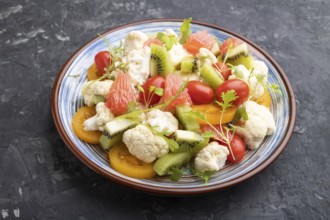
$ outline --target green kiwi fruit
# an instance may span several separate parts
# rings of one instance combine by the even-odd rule
[[[173,73],[174,69],[174,65],[173,65],[168,52],[165,47],[159,45],[153,44],[151,44],[151,48],[150,67],[150,71],[152,76],[159,75],[165,76],[169,74],[169,73]]]
[[[210,85],[214,90],[218,88],[218,86],[224,82],[224,81],[220,73],[211,66],[210,64],[206,63],[202,66],[201,71],[201,75],[206,83]]]
[[[224,54],[221,58],[222,60],[226,59],[225,62],[228,63],[229,63],[235,66],[240,65],[244,65],[247,69],[251,69],[253,67],[254,57],[249,54],[248,47],[246,43],[243,43],[229,50],[225,56]]]
[[[177,153],[170,153],[163,156],[156,161],[153,168],[156,173],[160,176],[162,176],[168,173],[169,170],[173,167],[179,167],[190,161],[191,157],[191,154],[186,152],[181,152]]]
[[[198,58],[196,57],[184,57],[181,61],[181,72],[184,73],[195,73],[199,71],[200,67],[200,62]]]
[[[200,130],[200,126],[198,120],[190,114],[189,113],[193,110],[188,106],[177,106],[176,109],[176,115],[183,126],[185,130],[197,132],[201,131]]]

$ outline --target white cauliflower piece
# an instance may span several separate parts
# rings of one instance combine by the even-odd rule
[[[258,69],[256,73],[254,69],[253,72],[252,76],[250,76],[250,71],[243,65],[238,65],[234,71],[232,71],[233,74],[229,76],[229,79],[240,79],[244,81],[249,85],[250,89],[250,94],[251,94],[253,98],[257,98],[261,97],[264,93],[264,86],[266,86],[267,82],[267,74],[266,76],[262,75],[257,75],[258,71]],[[262,80],[258,82],[258,81],[257,77],[261,77]]]
[[[253,71],[254,75],[261,77],[264,77],[266,80],[268,76],[268,68],[266,64],[262,61],[258,60],[254,60],[253,65],[254,70]]]
[[[131,31],[133,32],[129,32],[126,37],[124,43],[124,50],[126,54],[130,51],[133,50],[138,50],[143,48],[144,47],[144,43],[148,40],[148,36],[142,32],[140,31]]]
[[[177,66],[181,62],[182,58],[189,56],[193,56],[190,53],[185,50],[181,44],[177,43],[172,46],[172,47],[168,52],[170,56],[171,62],[172,60],[173,65]]]
[[[253,101],[247,101],[242,105],[245,106],[248,117],[248,121],[240,120],[241,125],[237,128],[236,133],[243,138],[244,141],[250,149],[256,149],[264,139],[266,135],[270,135],[274,133],[276,129],[275,122],[272,114],[266,106],[260,105]]]
[[[195,169],[200,172],[211,171],[217,171],[221,169],[225,164],[228,154],[229,156],[229,151],[226,146],[221,145],[217,142],[211,142],[197,154],[197,155],[194,162]]]
[[[149,125],[156,128],[154,129],[159,132],[163,132],[174,133],[177,129],[178,131],[178,120],[169,112],[164,112],[158,109],[154,109],[146,114],[147,120],[146,120]]]
[[[153,134],[150,129],[145,126],[140,124],[134,128],[127,130],[123,135],[123,141],[126,145],[130,153],[135,156],[139,159],[147,163],[151,163],[157,158],[161,157],[169,152],[169,147],[167,143],[159,136]]]
[[[123,59],[126,64],[127,62],[128,69],[128,73],[131,77],[132,80],[135,85],[140,84],[140,85],[144,84],[144,83],[150,74],[150,61],[151,51],[150,47],[144,47],[144,48],[137,50],[132,50],[128,52],[127,56]]]
[[[165,29],[164,33],[169,36],[176,36],[177,38],[177,35],[174,31],[174,30],[170,28],[166,28],[168,29]]]
[[[114,118],[114,116],[111,111],[107,108],[104,102],[99,102],[96,106],[96,115],[84,121],[84,129],[85,131],[98,130],[103,131],[104,129],[105,124],[110,121]]]
[[[93,80],[91,81],[89,81],[83,84],[82,89],[83,98],[86,105],[91,106],[93,106],[94,105],[93,98],[94,95],[100,95],[106,98],[107,94],[108,95],[113,82],[112,80],[97,81]]]
[[[201,66],[205,63],[207,63],[211,65],[217,62],[217,59],[213,53],[209,50],[205,48],[200,48],[199,51],[198,57],[200,58],[201,62]]]

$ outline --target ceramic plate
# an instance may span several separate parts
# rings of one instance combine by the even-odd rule
[[[276,159],[286,146],[292,133],[296,114],[294,94],[286,75],[276,62],[265,52],[259,47],[247,39],[235,33],[217,26],[200,22],[194,22],[191,26],[193,32],[205,30],[217,37],[221,42],[230,37],[240,38],[250,45],[250,51],[256,58],[265,62],[269,69],[269,73],[268,84],[278,83],[283,95],[281,97],[270,91],[272,99],[271,111],[274,116],[277,128],[274,134],[265,138],[257,150],[251,151],[247,151],[244,160],[239,163],[227,165],[222,169],[205,184],[200,178],[189,176],[185,176],[178,182],[172,182],[166,177],[158,177],[151,179],[136,179],[128,177],[117,172],[110,167],[106,153],[102,150],[100,146],[87,144],[77,138],[73,131],[71,123],[73,115],[79,107],[83,106],[83,101],[81,93],[81,88],[86,79],[86,73],[88,68],[93,62],[95,54],[100,51],[106,49],[104,41],[98,37],[94,38],[83,46],[69,58],[60,71],[54,85],[52,99],[52,112],[56,126],[63,140],[73,153],[83,162],[92,169],[111,180],[140,190],[157,193],[178,195],[206,193],[224,188],[241,182],[260,172]],[[167,28],[171,28],[178,33],[181,25],[182,20],[168,19],[163,19],[159,20],[150,20],[138,22],[122,26],[108,31],[103,34],[109,41],[113,45],[118,45],[130,31],[141,31],[147,33],[154,33],[162,31]]]

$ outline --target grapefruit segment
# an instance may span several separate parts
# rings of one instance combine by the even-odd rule
[[[180,76],[174,75],[175,74],[171,74],[166,77],[165,84],[165,89],[163,97],[163,101],[166,102],[172,98],[173,96],[177,95],[178,92],[183,82]],[[175,111],[177,105],[191,105],[192,101],[188,93],[188,91],[186,87],[183,92],[174,100],[168,105],[165,108],[166,111],[171,111],[171,112]]]
[[[112,113],[116,116],[123,114],[127,111],[127,107],[130,102],[136,100],[134,87],[133,87],[130,76],[129,75],[124,73],[125,72],[119,72],[117,76],[110,89],[110,91],[106,101],[106,106],[110,109]]]
[[[216,42],[214,38],[205,30],[204,31],[200,31],[190,35],[186,42],[183,46],[187,51],[195,55],[196,54],[200,51],[198,50],[203,47],[204,48],[211,50],[213,46]]]

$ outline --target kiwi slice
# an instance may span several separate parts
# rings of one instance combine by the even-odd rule
[[[152,76],[159,75],[165,76],[169,74],[169,73],[173,73],[174,69],[174,65],[173,65],[168,52],[165,47],[159,45],[153,44],[151,44],[151,48],[150,67],[150,72]]]
[[[179,167],[190,161],[191,157],[191,154],[186,152],[181,152],[177,153],[170,153],[163,156],[156,161],[153,168],[156,173],[160,176],[162,176],[168,173],[169,170],[173,167]]]
[[[222,57],[222,60],[226,59],[225,58],[225,56],[227,56],[226,63],[229,63],[235,66],[238,65],[244,65],[247,69],[251,69],[253,66],[254,57],[249,54],[247,43],[243,43],[239,45],[228,51],[227,54]]]
[[[201,75],[207,84],[209,84],[214,90],[218,88],[218,86],[224,82],[220,73],[215,70],[210,64],[206,63],[205,63],[201,69]]]
[[[192,111],[192,109],[188,106],[177,106],[176,109],[176,115],[183,126],[185,130],[197,132],[201,131],[200,130],[200,126],[197,119],[190,114],[188,113]]]
[[[135,126],[137,124],[136,123],[130,120],[124,119],[115,119],[105,124],[104,130],[101,136],[99,141],[102,147],[106,150],[112,147],[114,144],[119,143],[122,139],[123,133],[127,130]]]
[[[202,136],[195,132],[183,130],[177,130],[174,135],[175,142],[176,141],[179,145],[181,147],[187,147],[192,148],[198,144],[203,141],[203,140]]]
[[[181,61],[181,72],[184,73],[195,73],[199,71],[200,67],[200,62],[198,58],[196,57],[184,57]]]

